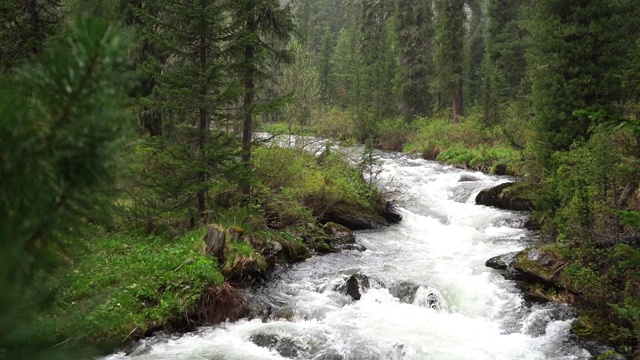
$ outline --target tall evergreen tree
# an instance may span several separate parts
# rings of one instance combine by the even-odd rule
[[[530,0],[489,0],[487,8],[488,27],[487,44],[487,55],[491,61],[501,72],[505,82],[505,93],[508,97],[513,99],[516,95],[527,70],[527,64],[525,54],[530,43],[529,39],[530,35],[526,27],[526,21],[530,4]]]
[[[616,113],[616,103],[621,99],[621,66],[631,43],[630,27],[636,19],[628,16],[633,13],[634,5],[630,2],[591,1],[593,2],[540,0],[535,2],[535,17],[532,29],[534,42],[532,71],[534,76],[533,92],[536,115],[536,123],[540,144],[540,160],[548,166],[549,153],[559,150],[567,150],[576,139],[588,137],[590,126],[603,122]]]
[[[256,104],[256,92],[260,82],[269,78],[267,60],[276,58],[287,59],[286,53],[281,46],[288,41],[293,31],[293,23],[289,6],[282,8],[278,0],[238,0],[233,2],[233,14],[237,31],[238,51],[238,68],[243,89],[242,112],[243,119],[242,146],[242,160],[246,167],[250,168],[253,125],[254,114],[258,111]],[[244,183],[242,187],[245,195],[250,191],[248,183]]]
[[[228,118],[227,110],[238,96],[238,84],[227,59],[230,55],[229,44],[231,29],[228,19],[229,13],[228,3],[211,0],[190,1],[186,0],[157,1],[152,8],[137,11],[147,24],[147,33],[162,53],[161,76],[157,77],[157,84],[153,88],[155,103],[148,104],[152,108],[163,108],[167,131],[161,139],[147,139],[146,146],[150,146],[148,163],[153,165],[153,169],[163,169],[142,180],[149,187],[157,190],[156,195],[146,197],[147,209],[157,209],[161,211],[184,211],[189,218],[191,226],[195,225],[196,218],[206,219],[208,210],[207,203],[209,189],[213,186],[214,178],[223,176],[225,164],[232,155],[231,140],[219,132],[212,129],[212,124],[218,126]]]
[[[395,80],[400,112],[408,117],[425,116],[429,114],[432,106],[431,85],[434,76],[433,65],[433,59],[434,17],[432,0],[427,0],[418,2],[407,0],[395,0],[395,19],[397,39],[398,67]]]
[[[438,89],[441,96],[452,98],[452,122],[458,122],[460,116],[464,114],[463,101],[464,55],[465,23],[466,19],[465,6],[465,0],[435,0],[436,23],[436,65]]]

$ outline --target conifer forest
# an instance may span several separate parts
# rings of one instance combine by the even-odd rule
[[[313,359],[317,360],[390,359],[640,359],[640,2],[633,0],[4,0],[0,1],[0,360],[27,359]]]

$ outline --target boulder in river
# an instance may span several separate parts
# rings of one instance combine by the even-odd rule
[[[299,344],[291,337],[273,334],[258,333],[250,336],[250,341],[259,346],[274,350],[280,354],[280,356],[287,358],[298,358],[304,351],[303,347]]]
[[[504,183],[489,189],[482,190],[476,197],[476,204],[494,207],[505,210],[522,211],[528,211],[533,210],[533,201],[529,198],[523,195],[522,186],[516,186],[517,183],[510,182],[508,183]]]
[[[352,275],[334,289],[336,291],[349,296],[356,301],[361,299],[362,294],[365,290],[370,288],[370,281],[367,276],[362,274],[357,273]]]
[[[563,271],[569,262],[551,247],[539,247],[524,250],[520,252],[507,254],[495,257],[488,260],[485,265],[492,268],[505,271],[504,275],[507,279],[516,280],[516,285],[523,291],[525,300],[532,302],[558,301],[572,304],[575,300],[569,278]]]
[[[462,174],[459,179],[458,182],[475,182],[479,181],[479,178],[476,177],[469,174]]]
[[[323,227],[324,233],[329,236],[335,239],[335,243],[338,245],[351,244],[355,244],[356,240],[355,236],[351,230],[344,226],[333,222],[327,222]]]
[[[411,304],[414,302],[416,293],[420,286],[417,284],[410,282],[405,281],[392,285],[389,289],[389,293],[400,300],[400,302],[405,303]]]
[[[333,222],[342,225],[351,230],[363,230],[389,226],[389,221],[382,216],[375,213],[374,211],[366,209],[362,206],[356,203],[341,201],[329,206],[324,213],[319,216],[319,220],[324,223]]]

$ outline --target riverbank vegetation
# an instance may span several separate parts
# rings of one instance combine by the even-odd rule
[[[211,294],[229,294],[228,284],[256,284],[274,263],[301,261],[312,252],[334,251],[318,224],[339,219],[344,212],[367,214],[357,226],[384,224],[388,203],[360,173],[322,143],[318,157],[296,148],[281,148],[253,136],[254,131],[303,134],[364,145],[371,161],[362,165],[371,176],[374,148],[405,152],[475,170],[519,177],[535,208],[533,215],[551,248],[569,264],[562,268],[565,287],[573,290],[581,316],[574,324],[575,333],[616,345],[621,351],[638,355],[640,334],[640,203],[638,191],[640,135],[640,13],[634,2],[451,0],[350,0],[118,1],[35,0],[30,2],[10,1],[1,3],[0,58],[0,195],[1,207],[0,326],[0,357],[51,358],[59,348],[67,351],[84,344],[107,349],[155,330],[181,328]],[[201,252],[208,223],[232,230],[223,260]]]

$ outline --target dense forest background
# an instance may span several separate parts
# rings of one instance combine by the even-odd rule
[[[251,136],[256,130],[317,135],[323,138],[358,142],[385,150],[406,151],[466,168],[522,177],[520,191],[535,201],[534,217],[550,248],[570,260],[571,287],[586,305],[573,331],[632,351],[640,337],[640,198],[637,187],[640,164],[640,10],[635,1],[395,0],[196,0],[84,0],[11,0],[0,3],[0,197],[1,207],[0,326],[4,330],[0,336],[0,358],[24,352],[24,358],[34,358],[33,351],[67,342],[71,333],[87,334],[76,343],[109,344],[165,323],[163,319],[194,305],[205,285],[222,282],[222,275],[189,239],[199,238],[204,225],[211,222],[247,227],[261,236],[284,238],[322,212],[321,207],[348,197],[366,207],[379,206],[381,196],[339,159],[330,159],[309,170],[301,152],[263,147]],[[146,312],[113,295],[98,293],[99,283],[72,274],[101,267],[105,254],[136,255],[141,269],[123,261],[121,277],[100,279],[112,294],[127,287],[134,298],[164,304]],[[132,276],[175,276],[174,283],[197,280],[197,286],[171,290],[180,294],[179,301],[157,292],[158,282],[138,290]],[[162,258],[153,248],[169,246],[197,259],[185,267],[183,260]],[[262,265],[257,250],[236,243],[237,255]],[[164,273],[155,265],[169,262]],[[238,261],[228,263],[227,276]]]

